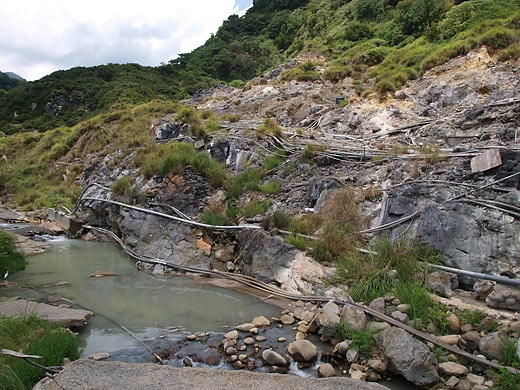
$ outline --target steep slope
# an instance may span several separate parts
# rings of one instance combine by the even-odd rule
[[[362,0],[288,1],[263,0],[255,2],[243,17],[232,15],[204,45],[156,68],[144,67],[135,64],[119,65],[112,64],[91,68],[78,68],[57,72],[38,81],[29,83],[23,88],[18,88],[0,97],[0,131],[6,134],[29,130],[45,131],[61,125],[71,126],[86,118],[107,109],[116,102],[142,103],[154,98],[181,99],[222,82],[240,88],[246,81],[301,53],[311,50],[320,52],[330,63],[322,78],[335,82],[351,76],[355,79],[359,90],[370,89],[380,93],[393,92],[408,80],[417,78],[432,67],[484,45],[502,52],[503,59],[520,57],[518,41],[520,25],[520,4],[518,0],[476,0],[449,2],[443,0],[427,1]],[[290,77],[296,79],[316,76],[295,71]]]

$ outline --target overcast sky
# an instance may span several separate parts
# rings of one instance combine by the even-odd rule
[[[36,80],[54,71],[79,66],[90,66],[109,63],[136,63],[155,66],[174,58],[180,53],[188,52],[204,43],[229,15],[239,13],[251,5],[252,0],[112,0],[65,1],[61,0],[2,0],[0,7],[0,72],[13,71],[28,80]]]

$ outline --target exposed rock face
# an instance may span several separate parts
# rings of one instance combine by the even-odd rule
[[[48,321],[54,324],[67,327],[79,327],[83,326],[94,313],[89,311],[83,310],[59,307],[42,303],[37,303],[21,299],[16,300],[0,302],[0,315],[8,317],[18,317],[22,316],[26,313],[35,313],[40,318]]]
[[[312,292],[311,284],[320,283],[327,274],[327,269],[323,266],[306,256],[291,245],[287,244],[282,238],[269,236],[266,232],[255,230],[242,230],[238,236],[239,242],[243,249],[243,269],[245,274],[253,276],[263,281],[268,282],[274,281],[280,284],[283,289],[295,293],[301,293],[308,294]]]
[[[288,345],[287,349],[289,353],[293,358],[297,362],[306,362],[313,361],[316,359],[318,352],[317,347],[308,340],[298,340],[293,342]]]
[[[385,223],[409,215],[418,210],[422,210],[422,213],[410,231],[412,235],[421,239],[436,249],[444,253],[447,266],[484,273],[499,274],[504,271],[516,274],[520,269],[520,231],[518,223],[511,217],[496,211],[473,207],[460,203],[441,204],[456,193],[440,190],[432,192],[431,187],[415,184],[391,194],[388,203]]]
[[[189,132],[189,124],[180,122],[173,122],[167,121],[157,126],[156,125],[155,134],[156,140],[161,141],[176,138],[180,135],[187,135]]]
[[[419,386],[428,386],[434,384],[439,380],[439,376],[434,366],[436,362],[435,358],[426,345],[415,339],[406,331],[399,328],[394,327],[385,330],[374,336],[379,347],[385,357],[390,363],[392,368],[408,380]]]

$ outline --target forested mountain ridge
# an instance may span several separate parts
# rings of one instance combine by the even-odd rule
[[[116,65],[110,64],[87,68],[80,67],[56,72],[37,81],[25,84],[0,96],[0,131],[7,134],[23,131],[45,131],[61,125],[71,126],[80,121],[110,108],[114,103],[131,104],[143,103],[155,98],[178,100],[189,96],[198,90],[207,88],[223,82],[240,87],[248,80],[303,52],[311,50],[319,51],[326,56],[328,69],[323,78],[335,82],[351,76],[361,85],[374,80],[378,92],[392,92],[409,80],[416,78],[432,67],[485,44],[493,50],[503,50],[503,58],[517,58],[520,54],[520,0],[401,0],[256,0],[244,16],[231,15],[222,25],[201,47],[157,67],[146,67],[135,64]],[[297,79],[318,77],[311,71],[300,73],[296,69],[291,77]]]

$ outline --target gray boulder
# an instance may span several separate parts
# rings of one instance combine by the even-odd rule
[[[389,362],[392,368],[406,379],[418,386],[429,386],[438,382],[439,376],[435,368],[436,360],[434,356],[425,344],[413,338],[409,333],[402,329],[394,327],[385,330],[374,336],[378,346],[384,356]]]
[[[444,296],[450,297],[453,293],[451,287],[451,278],[449,274],[445,272],[440,271],[436,271],[429,274],[427,278],[427,286],[440,293]]]
[[[500,359],[502,355],[504,348],[504,342],[506,338],[504,334],[500,332],[493,332],[481,338],[479,345],[480,352],[488,358],[491,359]]]
[[[321,176],[310,179],[308,188],[307,192],[307,196],[311,201],[313,206],[319,198],[321,193],[325,190],[331,189],[339,187],[339,183],[336,179],[329,177],[322,177]]]
[[[361,331],[366,325],[367,320],[364,311],[352,305],[346,304],[343,308],[341,312],[341,320],[346,324],[348,328],[354,331]]]
[[[316,359],[318,352],[317,347],[308,340],[296,340],[288,345],[287,349],[289,353],[293,358],[297,362],[308,362],[313,361]]]
[[[274,366],[285,367],[289,365],[289,362],[283,356],[273,350],[267,349],[262,353],[262,359],[266,364]]]
[[[339,309],[337,305],[333,302],[329,301],[316,315],[309,325],[309,332],[317,332],[321,335],[327,338],[333,337],[336,331],[337,326],[340,321],[339,313]]]

